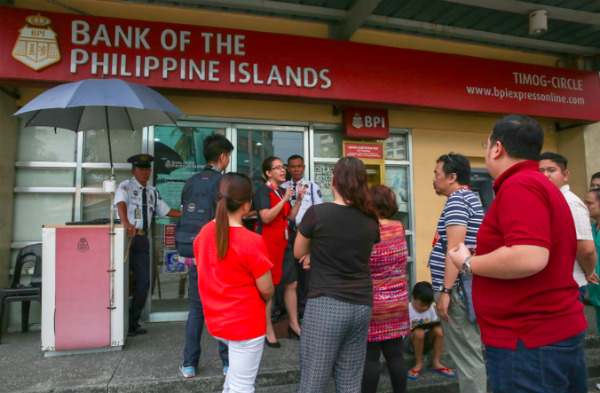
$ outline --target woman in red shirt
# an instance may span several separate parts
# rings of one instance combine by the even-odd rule
[[[295,266],[284,265],[284,263],[294,264],[293,258],[284,261],[284,255],[289,236],[289,220],[294,220],[298,212],[306,189],[300,189],[294,206],[290,205],[289,200],[295,194],[292,186],[284,190],[280,186],[286,179],[286,167],[279,158],[271,156],[265,159],[262,165],[263,177],[267,184],[258,188],[254,197],[254,208],[258,213],[258,222],[257,233],[261,234],[265,241],[273,267],[272,272],[273,284],[277,285],[281,282],[284,286],[284,300],[290,322],[290,333],[294,333],[298,338],[300,334],[300,327],[297,314],[297,297],[296,293],[297,277]],[[266,310],[267,322],[266,345],[279,349],[280,345],[275,336],[271,320],[271,302],[268,302]]]
[[[265,302],[270,300],[274,292],[271,274],[272,264],[269,259],[268,252],[262,237],[243,227],[241,218],[247,215],[250,210],[253,193],[252,183],[247,176],[237,173],[227,173],[221,180],[218,193],[219,199],[217,206],[215,219],[203,227],[193,244],[198,270],[198,286],[204,310],[204,317],[209,333],[229,346],[229,369],[225,379],[223,392],[243,392],[254,391],[254,385],[264,346],[263,341],[266,333]]]

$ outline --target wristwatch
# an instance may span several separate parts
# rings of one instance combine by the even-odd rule
[[[469,275],[473,275],[470,263],[470,260],[472,256],[468,256],[464,261],[462,265],[462,273]]]
[[[439,290],[439,292],[444,293],[450,294],[449,293],[451,292],[451,288],[445,288],[441,283]]]

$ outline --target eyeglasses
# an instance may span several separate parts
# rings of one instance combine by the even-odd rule
[[[277,165],[279,166],[272,167],[271,170],[276,170],[285,169],[283,170],[287,169],[287,165]]]

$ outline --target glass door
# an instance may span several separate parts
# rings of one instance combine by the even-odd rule
[[[261,178],[262,172],[262,163],[264,159],[270,156],[274,156],[279,158],[286,164],[289,157],[296,154],[306,157],[308,152],[306,140],[308,131],[306,127],[284,126],[252,125],[236,125],[235,129],[236,135],[236,149],[233,154],[236,154],[236,171],[248,175],[254,184],[255,189],[260,185],[264,184],[264,180]]]
[[[155,126],[153,135],[150,139],[150,152],[155,158],[153,169],[153,184],[158,190],[164,201],[173,209],[181,209],[181,193],[185,183],[191,176],[203,170],[206,164],[203,152],[203,145],[204,139],[214,133],[226,135],[227,125],[213,124],[203,124],[199,126]],[[163,218],[156,217],[153,223],[152,232],[152,271],[150,315],[149,320],[154,322],[172,320],[186,320],[188,311],[188,279],[187,268],[182,259],[178,258],[174,242],[174,230],[177,219],[167,217]]]
[[[280,126],[272,125],[190,122],[176,126],[156,126],[150,132],[149,137],[148,150],[155,158],[153,169],[153,184],[158,190],[165,201],[171,208],[180,209],[181,192],[185,183],[189,178],[203,169],[206,164],[203,153],[203,139],[216,132],[226,136],[235,146],[228,171],[235,171],[247,174],[252,180],[256,188],[263,183],[261,176],[262,161],[267,157],[273,155],[281,158],[285,163],[292,154],[308,155],[308,128],[299,126]],[[178,219],[166,218],[155,218],[152,229],[152,274],[150,302],[149,320],[153,322],[186,320],[188,311],[188,277],[186,265],[178,258],[172,234]]]

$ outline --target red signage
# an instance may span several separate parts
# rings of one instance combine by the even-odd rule
[[[167,247],[175,247],[175,231],[176,225],[165,225],[164,228],[164,246]]]
[[[344,113],[344,137],[348,138],[371,139],[387,139],[389,136],[389,126],[388,113],[387,111],[351,108],[347,108]]]
[[[363,143],[344,143],[344,157],[353,157],[361,159],[383,159],[383,144]]]
[[[50,85],[90,78],[115,77],[157,88],[184,89],[259,96],[345,105],[369,103],[383,107],[406,105],[495,113],[515,113],[564,119],[600,120],[600,81],[597,73],[571,70],[462,56],[316,38],[229,29],[45,12],[9,7],[0,7],[0,83],[11,83],[25,81],[45,81]]]

